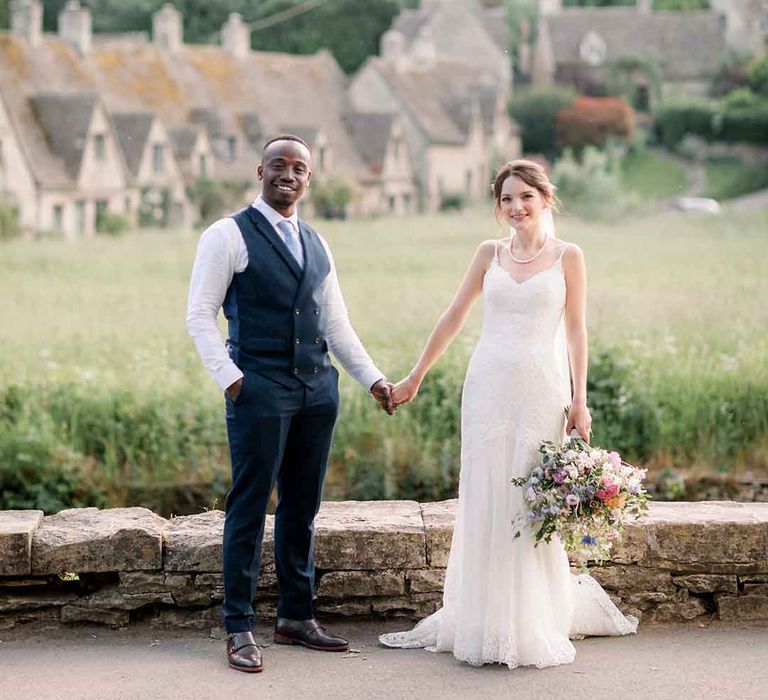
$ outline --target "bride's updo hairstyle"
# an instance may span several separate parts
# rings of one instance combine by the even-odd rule
[[[517,159],[504,164],[497,172],[492,185],[493,196],[495,204],[496,218],[500,220],[500,201],[503,185],[506,179],[511,176],[516,176],[528,185],[536,189],[541,194],[548,207],[558,212],[555,186],[549,179],[544,168],[534,161],[523,159]]]

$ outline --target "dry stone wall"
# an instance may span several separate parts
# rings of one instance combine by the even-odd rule
[[[218,628],[223,590],[221,547],[224,513],[212,511],[167,520],[139,507],[100,510],[95,508],[65,510],[45,518],[41,511],[0,511],[0,630],[35,620],[50,624],[90,622],[122,627],[139,618],[150,618],[155,626]],[[692,503],[653,503],[648,516],[628,526],[609,563],[589,569],[623,611],[639,616],[642,622],[679,621],[714,615],[724,620],[768,620],[768,503],[700,502]],[[316,610],[324,615],[424,617],[439,606],[449,551],[456,502],[424,503],[393,501],[385,502],[324,502],[317,520],[315,551],[318,570]],[[261,576],[255,603],[257,616],[272,618],[278,594],[273,555],[273,519],[269,515],[266,529]]]

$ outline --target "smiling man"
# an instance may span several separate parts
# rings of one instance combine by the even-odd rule
[[[201,236],[190,283],[187,328],[205,365],[224,392],[233,484],[227,496],[223,544],[224,601],[222,610],[228,635],[226,658],[231,669],[259,673],[263,668],[261,654],[252,636],[253,601],[257,586],[267,504],[275,482],[279,486],[274,538],[276,571],[280,593],[274,639],[276,643],[301,645],[322,651],[343,651],[349,648],[346,639],[328,634],[314,619],[312,601],[314,584],[313,525],[319,506],[338,407],[338,373],[329,360],[329,350],[353,378],[370,391],[385,411],[394,413],[389,384],[373,363],[350,324],[328,244],[297,215],[297,203],[311,183],[311,157],[308,145],[295,135],[283,135],[266,142],[257,174],[263,185],[261,194],[250,206],[211,225]],[[228,341],[222,342],[216,318],[222,307],[229,324]]]

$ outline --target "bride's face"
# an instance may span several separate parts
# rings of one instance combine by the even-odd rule
[[[503,183],[500,196],[500,211],[505,221],[517,231],[533,232],[538,231],[541,224],[541,216],[547,204],[542,194],[536,188],[529,185],[517,176],[509,176]]]

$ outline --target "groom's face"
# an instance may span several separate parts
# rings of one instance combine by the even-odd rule
[[[259,179],[263,181],[262,198],[271,206],[284,215],[292,215],[296,204],[308,187],[311,177],[311,157],[308,149],[300,142],[289,140],[280,140],[269,144],[265,150],[257,172]]]

